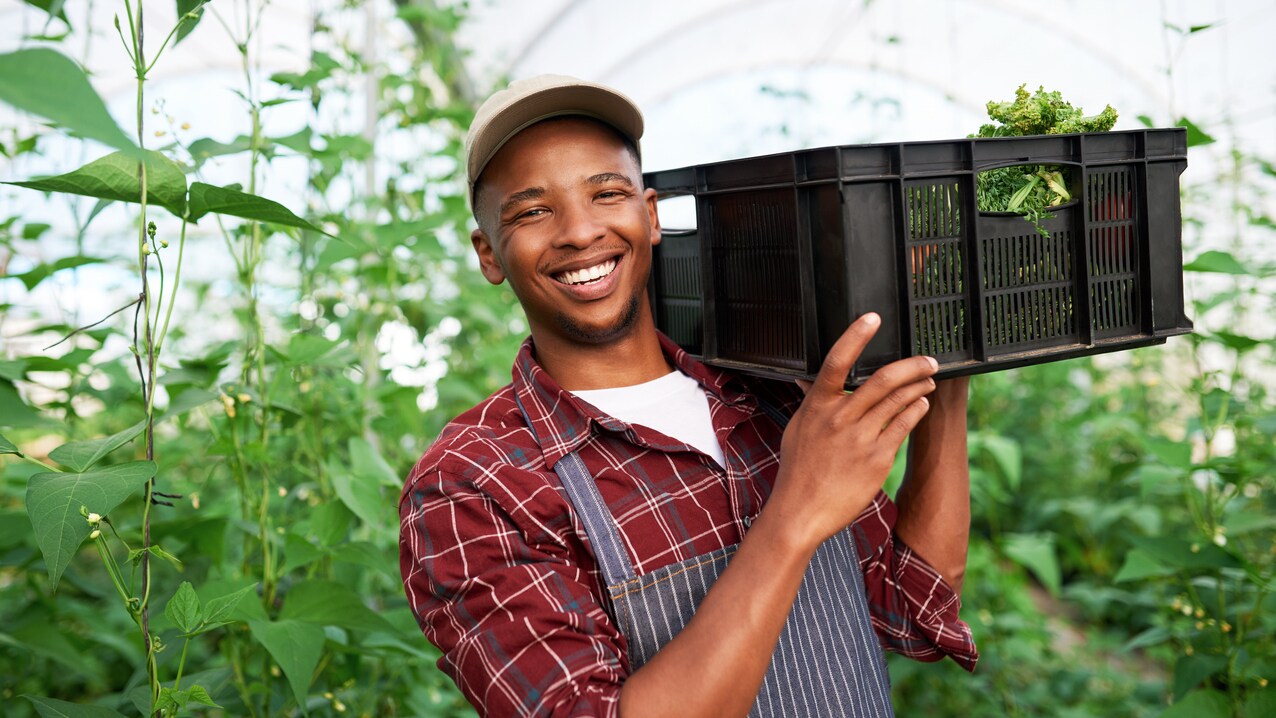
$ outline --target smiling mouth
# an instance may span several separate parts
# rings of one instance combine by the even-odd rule
[[[576,286],[590,284],[601,280],[610,275],[618,265],[618,259],[612,258],[593,266],[577,270],[570,270],[554,275],[554,279],[563,284]]]

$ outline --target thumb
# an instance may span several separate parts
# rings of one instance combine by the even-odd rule
[[[811,388],[819,392],[841,395],[851,369],[868,343],[880,328],[881,318],[875,313],[871,312],[863,315],[853,322],[830,349]]]

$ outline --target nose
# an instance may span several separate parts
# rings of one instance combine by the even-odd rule
[[[596,209],[588,202],[573,202],[559,209],[560,230],[555,233],[554,245],[558,247],[584,249],[604,236],[607,230],[596,213]]]

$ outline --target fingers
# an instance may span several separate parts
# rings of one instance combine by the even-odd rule
[[[821,393],[840,396],[843,392],[847,377],[864,348],[876,333],[881,323],[880,316],[870,312],[862,316],[850,325],[833,346],[826,356],[819,373],[812,384],[812,388]]]
[[[867,414],[894,393],[909,385],[930,379],[938,369],[938,363],[934,358],[922,356],[898,360],[879,369],[860,387],[854,392],[853,397],[860,412]],[[903,407],[896,406],[896,411]]]
[[[882,432],[881,437],[897,450],[907,437],[926,415],[930,405],[928,399],[923,396],[914,401],[896,415],[885,427]]]
[[[884,429],[892,419],[909,408],[916,402],[934,391],[936,385],[933,379],[928,376],[921,379],[897,388],[888,394],[870,408],[864,415],[864,420],[867,426],[880,427]]]

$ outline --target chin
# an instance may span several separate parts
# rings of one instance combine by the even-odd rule
[[[629,333],[636,326],[640,311],[640,299],[633,296],[626,305],[621,316],[613,323],[603,326],[594,326],[581,324],[565,314],[560,314],[557,319],[560,327],[567,336],[580,343],[587,344],[606,344],[614,341]]]

